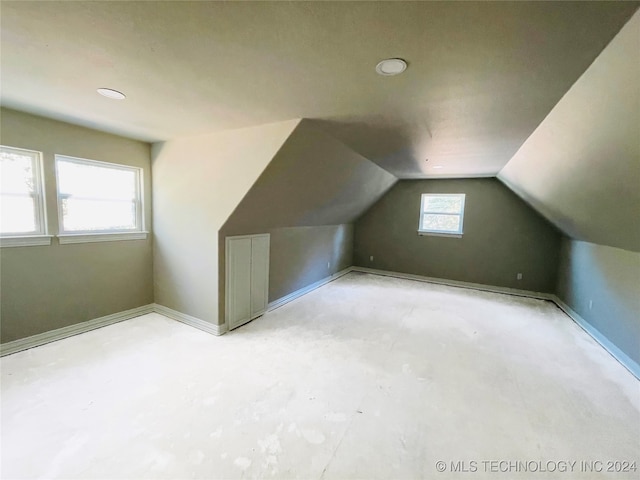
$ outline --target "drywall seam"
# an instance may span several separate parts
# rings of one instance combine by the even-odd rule
[[[274,301],[269,303],[267,307],[267,312],[274,310],[316,289],[353,271],[353,267],[349,267],[331,275],[326,277],[316,282],[306,286]]]
[[[597,329],[588,322],[558,297],[555,295],[551,295],[553,302],[580,327],[631,373],[640,380],[640,364],[637,363],[610,341]]]
[[[169,318],[214,335],[219,336],[227,332],[227,326],[226,322],[220,325],[217,325],[172,309],[162,305],[157,304],[153,304],[153,311]]]
[[[154,312],[154,304],[147,305],[97,318],[84,322],[57,329],[5,343],[0,345],[0,356],[8,355],[66,338],[87,332],[129,319]]]

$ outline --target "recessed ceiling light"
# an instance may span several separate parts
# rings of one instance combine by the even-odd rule
[[[441,165],[435,165],[431,168],[436,169],[440,169],[444,167]]]
[[[405,71],[407,67],[407,63],[403,59],[397,58],[391,58],[380,61],[376,66],[376,72],[381,75],[386,76],[390,76],[397,75]]]
[[[118,91],[112,89],[106,88],[98,88],[97,91],[100,95],[104,96],[111,99],[121,100],[126,98],[126,96],[122,93]]]

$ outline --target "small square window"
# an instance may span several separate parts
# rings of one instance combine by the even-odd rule
[[[34,236],[45,235],[47,229],[45,211],[41,153],[34,151],[16,148],[0,146],[0,236],[5,237]]]
[[[465,194],[423,194],[421,198],[421,208],[419,226],[419,233],[432,234],[451,235],[460,236],[463,232],[463,222],[465,198]]]
[[[56,163],[60,233],[64,235],[140,232],[143,230],[142,180],[142,172],[139,168],[64,156],[56,154]]]

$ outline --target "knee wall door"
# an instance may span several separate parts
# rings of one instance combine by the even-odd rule
[[[237,327],[261,315],[266,311],[268,300],[269,252],[270,234],[262,234],[258,235],[226,237],[226,319],[229,330]]]

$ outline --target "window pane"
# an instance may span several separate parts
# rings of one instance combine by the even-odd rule
[[[462,197],[458,196],[448,196],[426,195],[424,198],[423,211],[438,213],[461,213],[462,207]]]
[[[141,229],[141,220],[138,216],[140,203],[139,193],[140,170],[127,167],[79,159],[56,156],[58,179],[58,194],[61,211],[62,232],[132,231]]]
[[[40,177],[36,174],[39,163],[39,154],[35,152],[2,146],[0,150],[0,191],[2,204],[0,208],[0,234],[41,234],[45,228],[38,223],[41,196],[41,186],[36,183]]]
[[[131,201],[124,201],[92,200],[76,199],[72,197],[62,200],[64,231],[71,231],[117,230],[127,230],[136,229],[136,212],[135,203]]]
[[[3,149],[0,153],[1,190],[3,194],[11,193],[14,194],[23,194],[31,195],[34,191],[33,157],[28,154],[21,154],[17,151]]]
[[[78,163],[64,160],[58,160],[59,192],[63,195],[72,195],[78,197],[97,199],[124,200],[134,200],[136,193],[136,170],[124,170],[112,167]]]
[[[423,214],[423,230],[432,230],[444,232],[458,232],[460,227],[460,216],[456,215]]]
[[[0,199],[1,203],[0,212],[0,231],[3,233],[36,233],[37,231],[35,212],[35,205],[34,198],[30,196],[8,195],[3,195]]]

